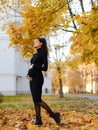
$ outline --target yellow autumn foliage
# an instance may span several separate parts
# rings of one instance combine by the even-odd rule
[[[19,0],[17,5],[14,0],[11,2],[10,0],[4,1],[6,0],[2,0],[1,2],[0,0],[0,12],[5,14],[7,13],[6,17],[8,24],[8,29],[7,33],[9,34],[10,38],[10,46],[13,46],[16,50],[21,52],[22,55],[27,57],[31,56],[34,52],[33,43],[35,38],[42,37],[57,31],[57,30],[62,29],[63,31],[70,32],[70,31],[66,30],[68,27],[72,29],[71,32],[73,32],[74,32],[72,38],[71,36],[71,40],[73,43],[71,47],[71,52],[72,54],[79,53],[81,56],[83,61],[87,63],[95,62],[98,66],[98,15],[98,5],[97,1],[90,1],[91,10],[86,12],[83,0],[79,1],[69,0],[36,0]],[[20,17],[21,15],[21,20],[16,21],[14,20],[10,21],[8,18],[12,15],[8,12],[11,12],[10,9],[16,13]],[[78,12],[76,6],[79,5],[79,9],[83,9],[82,10]]]
[[[17,49],[16,50],[21,52],[22,56],[27,56],[25,57],[31,56],[34,52],[33,43],[36,38],[45,36],[55,30],[59,29],[59,25],[58,27],[55,27],[55,25],[60,24],[62,21],[64,24],[64,18],[62,14],[63,11],[67,12],[66,11],[66,6],[67,0],[62,0],[58,1],[58,0],[53,1],[51,0],[47,1],[43,0],[33,1],[35,3],[33,3],[30,1],[27,2],[27,0],[23,0],[20,2],[19,0],[19,14],[22,18],[22,20],[21,21],[17,21],[8,23],[8,28],[7,33],[9,34],[10,38],[10,46],[15,46],[13,47]]]
[[[77,53],[81,55],[83,61],[87,63],[90,63],[95,62],[98,67],[98,6],[95,6],[92,11],[91,11],[87,13],[85,13],[81,16],[79,16],[77,22],[79,22],[79,25],[81,22],[81,24],[78,30],[78,33],[72,36],[71,39],[73,42],[72,46],[71,47],[71,52],[72,54],[76,54]]]

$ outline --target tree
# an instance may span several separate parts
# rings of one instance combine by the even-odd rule
[[[72,36],[71,41],[72,39],[73,43],[71,47],[71,53],[73,54],[78,53],[80,54],[83,61],[83,62],[90,63],[95,62],[98,67],[98,6],[93,6],[93,8],[90,12],[86,13],[84,13],[81,17],[80,15],[77,19],[78,24],[81,24],[78,29],[78,33]]]
[[[66,83],[69,87],[69,92],[72,93],[82,93],[87,91],[85,91],[86,89],[86,85],[84,85],[84,76],[82,70],[84,69],[80,70],[82,69],[79,69],[83,67],[83,62],[82,64],[81,59],[79,53],[78,55],[70,55],[66,57],[65,66],[67,66],[66,74],[67,72],[66,77]]]
[[[65,47],[63,46],[61,46],[57,44],[57,45],[54,46],[55,52],[54,60],[52,64],[51,63],[51,68],[53,68],[54,69],[56,74],[56,78],[58,78],[58,81],[56,81],[59,85],[59,94],[61,98],[64,96],[63,93],[63,85],[62,80],[64,72],[64,61],[61,59],[64,57],[64,53],[60,53],[61,48]]]
[[[85,7],[85,2],[82,0],[75,0],[77,1],[71,0],[54,0],[56,1],[50,0],[49,1],[43,0],[36,0],[38,1],[33,0],[33,4],[31,0],[17,0],[16,4],[14,0],[13,1],[10,5],[7,1],[2,0],[1,2],[0,0],[0,7],[1,11],[2,11],[8,15],[7,10],[12,10],[16,12],[15,17],[22,17],[22,21],[15,21],[8,23],[8,27],[9,27],[7,32],[9,35],[11,40],[10,45],[15,47],[15,49],[21,52],[23,56],[30,56],[33,54],[34,50],[33,46],[33,42],[35,38],[44,36],[56,31],[60,29],[67,32],[73,32],[73,37],[72,35],[71,39],[73,43],[71,47],[71,52],[72,54],[79,53],[84,62],[88,63],[95,62],[98,67],[98,44],[97,46],[98,38],[98,1],[92,0],[87,1],[90,2],[91,10],[88,12]],[[77,8],[80,10],[77,10],[76,6],[80,6]]]
[[[66,82],[71,90],[70,92],[74,92],[72,91],[77,90],[74,88],[77,88],[78,91],[76,92],[80,92],[84,93],[88,91],[92,93],[96,93],[97,76],[97,66],[96,68],[95,63],[89,64],[83,63],[81,60],[81,59],[80,55],[72,55],[66,58],[66,60],[65,65],[69,67],[68,68],[66,71],[67,72],[66,81],[68,82]]]
[[[11,42],[10,45],[15,47],[18,51],[21,51],[23,56],[27,56],[33,53],[34,52],[33,43],[33,42],[35,38],[44,36],[50,33],[52,32],[50,31],[54,31],[60,28],[58,27],[55,28],[55,25],[63,22],[64,24],[64,18],[62,14],[62,10],[64,10],[66,13],[66,4],[67,4],[66,0],[62,0],[58,1],[59,0],[54,1],[50,0],[51,1],[40,0],[34,3],[34,5],[33,6],[29,0],[29,3],[27,5],[24,3],[28,2],[24,0],[24,1],[19,4],[20,5],[18,11],[19,9],[19,15],[21,15],[22,19],[22,21],[16,21],[9,23],[8,24],[8,29],[7,33],[9,34]],[[4,2],[3,5],[5,5]]]
[[[82,93],[83,91],[83,83],[81,73],[79,70],[73,69],[70,67],[69,66],[67,70],[66,83],[69,88],[69,93]]]

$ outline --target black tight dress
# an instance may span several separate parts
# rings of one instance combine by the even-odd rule
[[[42,71],[47,71],[48,65],[47,61],[47,57],[42,51],[40,47],[38,50],[37,48],[37,52],[38,53],[34,54],[33,58],[31,58],[31,64],[33,64],[33,68],[29,70],[28,75],[30,77],[32,77],[32,81],[30,81],[30,88],[32,96],[34,103],[38,103],[42,101],[41,99],[42,91],[42,87],[44,80],[43,76]]]
[[[32,77],[32,81],[30,81],[30,88],[34,104],[35,108],[36,118],[36,120],[34,124],[37,125],[42,125],[41,116],[41,107],[42,107],[48,112],[49,116],[53,118],[57,124],[60,124],[60,113],[54,113],[47,104],[43,101],[42,101],[41,97],[42,93],[42,87],[44,80],[42,73],[42,71],[47,71],[48,68],[47,55],[43,52],[41,48],[39,48],[38,50],[37,48],[37,53],[35,54],[31,60],[31,66],[33,63],[33,68],[29,70],[27,75],[30,77]]]
[[[46,54],[44,54],[44,53],[41,49],[40,47],[38,50],[37,48],[37,52],[38,53],[34,54],[33,58],[31,58],[31,64],[33,64],[33,68],[29,70],[27,75],[30,77],[32,77],[32,81],[30,81],[30,88],[33,100],[35,106],[36,116],[40,116],[40,106],[43,107],[50,115],[52,112],[52,111],[46,103],[42,101],[41,97],[42,93],[42,86],[44,82],[44,80],[43,76],[42,71],[47,71],[48,67],[48,63]]]

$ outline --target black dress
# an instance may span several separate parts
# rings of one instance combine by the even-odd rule
[[[42,93],[42,87],[44,80],[43,76],[42,71],[47,71],[48,67],[48,63],[46,54],[40,49],[42,48],[38,49],[37,48],[37,53],[32,57],[30,62],[31,62],[32,65],[33,63],[33,68],[29,70],[27,75],[30,77],[32,77],[32,81],[30,81],[30,88],[32,96],[34,103],[38,103],[42,101],[41,97]]]

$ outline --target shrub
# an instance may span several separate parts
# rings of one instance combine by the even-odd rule
[[[3,95],[4,94],[0,93],[0,103],[2,103],[3,99]]]

